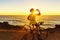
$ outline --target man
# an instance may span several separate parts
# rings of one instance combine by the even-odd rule
[[[37,9],[35,10],[39,12],[38,13],[34,13],[35,11],[32,7],[30,10],[31,14],[29,15],[27,19],[29,20],[31,26],[32,25],[34,29],[34,25],[35,27],[37,22],[36,21],[36,16],[42,15],[41,14],[39,10],[40,9]]]

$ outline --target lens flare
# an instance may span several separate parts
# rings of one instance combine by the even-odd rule
[[[38,11],[34,11],[34,14],[39,14],[39,12]]]

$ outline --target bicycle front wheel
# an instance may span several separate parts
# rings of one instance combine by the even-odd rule
[[[40,35],[43,40],[46,40],[48,36],[48,32],[46,30],[42,30],[41,32],[40,30]]]

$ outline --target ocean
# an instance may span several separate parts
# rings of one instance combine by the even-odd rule
[[[7,22],[11,25],[26,25],[24,24],[29,25],[29,21],[27,20],[27,16],[29,15],[15,15],[17,16],[11,15],[13,16],[9,15],[0,15],[0,22]],[[45,24],[41,25],[41,27],[48,28],[54,28],[56,24],[60,24],[60,16],[58,15],[40,15],[42,16],[38,16],[36,17],[37,21],[37,22],[41,22],[44,21],[44,23]]]

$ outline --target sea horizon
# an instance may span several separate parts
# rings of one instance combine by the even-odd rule
[[[12,25],[26,25],[24,24],[29,25],[29,21],[27,19],[28,15],[0,15],[0,22],[7,22]],[[42,15],[36,18],[37,20],[37,22],[44,22],[44,25],[41,25],[46,28],[47,28],[47,26],[52,28],[53,27],[54,28],[56,24],[60,24],[60,15]]]

